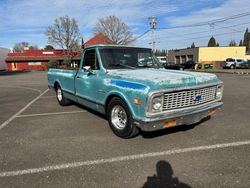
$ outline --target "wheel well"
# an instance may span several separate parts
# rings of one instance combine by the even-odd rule
[[[115,97],[119,98],[123,101],[125,102],[121,97],[115,94],[113,94],[109,96],[108,97],[105,104],[105,111],[107,114],[107,110],[109,102]]]
[[[56,81],[54,84],[54,89],[56,90],[59,85],[58,81],[57,83]]]

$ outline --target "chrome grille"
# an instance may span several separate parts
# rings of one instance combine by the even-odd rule
[[[217,86],[211,86],[213,87],[208,87],[199,89],[189,90],[173,92],[164,94],[164,98],[163,111],[175,109],[184,108],[198,105],[212,101],[216,99],[216,92]]]

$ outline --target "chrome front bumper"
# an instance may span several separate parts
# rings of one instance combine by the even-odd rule
[[[211,115],[211,111],[212,112],[223,105],[223,102],[219,101],[198,108],[198,107],[192,110],[180,110],[179,112],[171,113],[152,118],[147,118],[144,120],[134,120],[134,124],[142,130],[147,132],[159,130],[175,126],[186,125],[194,124]],[[166,122],[176,121],[174,122],[176,123],[172,126],[166,126]]]

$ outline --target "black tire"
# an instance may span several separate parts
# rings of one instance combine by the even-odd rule
[[[231,65],[230,68],[231,69],[235,69],[235,65]]]
[[[130,111],[126,103],[121,99],[117,97],[114,97],[109,103],[107,109],[107,116],[109,124],[111,129],[114,133],[116,135],[119,137],[124,138],[130,138],[134,137],[139,134],[139,130],[133,123],[133,119]],[[119,119],[117,123],[118,124],[115,124],[113,123],[115,119],[113,115],[112,114],[112,110],[114,115],[117,108],[120,108],[123,113],[122,113],[123,115],[121,116],[126,116],[126,123],[123,124],[124,127],[119,127],[120,121],[121,121],[119,117],[116,117]],[[119,112],[118,113],[119,115]],[[124,114],[125,113],[127,114]],[[122,117],[121,118],[122,120]]]
[[[70,101],[66,98],[65,97],[61,88],[59,84],[56,88],[56,96],[58,103],[62,106],[66,106],[70,104]]]

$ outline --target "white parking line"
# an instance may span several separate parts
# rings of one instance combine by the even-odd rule
[[[86,112],[86,110],[82,110],[80,111],[76,111],[62,112],[47,113],[34,114],[30,114],[20,115],[16,116],[16,118],[28,117],[41,116],[57,115],[65,114],[80,113]]]
[[[13,120],[23,112],[36,101],[50,89],[46,89],[46,90],[30,102],[24,107],[11,117],[3,123],[0,125],[0,130],[4,128],[6,126]]]
[[[91,160],[79,162],[69,163],[57,165],[49,166],[39,168],[23,169],[25,170],[10,171],[0,172],[0,177],[20,176],[21,175],[32,174],[51,171],[67,169],[80,167],[94,165],[99,165],[109,163],[119,162],[126,161],[141,159],[155,157],[170,155],[198,151],[212,150],[215,149],[226,148],[240,146],[246,145],[250,145],[250,140],[246,140],[248,141],[243,141],[228,143],[219,144],[203,146],[194,147],[178,149],[168,150],[159,152],[147,153],[132,155],[123,156],[111,158],[103,159]]]

